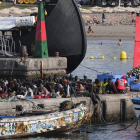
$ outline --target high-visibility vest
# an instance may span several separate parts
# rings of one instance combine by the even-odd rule
[[[126,89],[125,85],[126,81],[125,79],[120,79],[119,78],[118,83],[117,89],[124,90]]]

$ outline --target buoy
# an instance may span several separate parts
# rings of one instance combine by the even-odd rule
[[[113,57],[114,61],[116,58],[117,57]]]
[[[35,0],[30,0],[30,3],[33,4],[37,1]]]
[[[130,57],[126,58],[129,59],[130,59]]]
[[[18,0],[18,3],[22,4],[23,2],[23,0]]]
[[[47,15],[47,11],[45,9],[45,15]]]
[[[23,0],[25,4],[28,4],[29,2],[29,0]]]
[[[102,56],[102,59],[104,59],[104,56]]]
[[[91,56],[90,59],[93,59],[93,56]]]
[[[120,59],[126,59],[127,57],[127,55],[125,51],[122,51],[120,54]]]

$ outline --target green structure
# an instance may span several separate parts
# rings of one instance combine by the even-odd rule
[[[47,39],[46,30],[44,16],[43,3],[41,2],[38,7],[38,17],[36,27],[35,43],[34,57],[37,58],[46,58],[50,57],[48,55],[48,53]]]

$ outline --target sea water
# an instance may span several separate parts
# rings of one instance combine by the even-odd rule
[[[131,70],[132,70],[133,66],[133,62],[134,46],[134,41],[122,41],[122,46],[119,46],[117,45],[118,41],[113,41],[105,40],[103,41],[100,40],[96,41],[88,41],[87,44],[87,51],[84,59],[78,67],[74,70],[72,74],[75,76],[77,75],[79,78],[83,78],[83,74],[87,74],[88,78],[93,80],[94,81],[97,77],[97,71],[102,73],[110,73],[112,72],[114,74],[122,74],[124,75]],[[120,53],[121,51],[125,51],[127,53],[127,57],[130,57],[130,59],[128,59],[121,61],[120,58]],[[83,65],[89,68],[96,70],[96,71],[94,71],[86,68],[80,65]],[[93,56],[93,59],[90,59],[90,56]],[[113,57],[116,57],[116,60],[113,59]],[[101,42],[103,42],[103,45],[101,45]],[[102,56],[104,56],[104,59],[102,59]]]
[[[107,41],[100,40],[96,41],[88,41],[87,44],[87,51],[84,60],[80,63],[85,66],[96,70],[99,72],[111,72],[115,74],[122,74],[124,75],[133,68],[133,63],[134,42],[135,41],[122,41],[122,46],[118,46],[116,41]],[[93,133],[86,133],[87,127],[86,129],[86,124],[77,129],[80,130],[80,134],[70,132],[66,134],[60,134],[56,135],[55,133],[51,136],[41,136],[37,137],[21,138],[15,139],[18,140],[140,140],[140,130],[139,126],[137,130],[134,129],[135,125],[135,124],[131,127],[125,130],[121,131],[114,131],[116,130],[124,128],[132,123],[134,121],[128,121],[130,122],[125,122],[117,124],[112,125],[100,126],[96,126],[92,124],[89,126],[89,130]],[[94,81],[97,76],[97,72],[91,70],[86,68],[79,65],[76,70],[72,73],[75,77],[76,75],[80,78],[83,78],[83,74],[87,74],[88,78],[92,79]],[[131,57],[125,61],[121,61],[120,58],[120,53],[121,51],[125,51],[127,53],[127,57]],[[90,56],[94,57],[92,61],[90,58]],[[101,41],[103,42],[103,45],[100,45]],[[104,56],[104,60],[101,59],[102,56]],[[116,57],[116,60],[113,60],[113,57]]]

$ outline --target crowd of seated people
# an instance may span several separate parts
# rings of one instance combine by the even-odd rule
[[[93,85],[93,92],[97,94],[111,94],[116,93],[123,91],[123,93],[127,93],[125,92],[129,91],[129,84],[128,86],[127,81],[124,76],[122,79],[117,79],[115,83],[112,82],[110,78],[100,82],[98,79],[95,79],[95,82],[92,82],[92,80],[87,78],[87,77],[86,73],[83,77],[83,79],[79,79],[78,76],[73,77],[71,74],[69,76],[65,76],[57,78],[57,75],[54,75],[54,77],[49,76],[48,78],[46,75],[45,75],[43,79],[39,78],[36,80],[33,79],[31,80],[26,77],[23,79],[8,78],[10,79],[6,80],[6,78],[0,79],[0,99],[8,98],[11,96],[16,96],[22,98],[34,99],[43,98],[60,98],[77,97],[77,95],[76,95],[78,91],[86,91],[91,94],[92,88]],[[124,84],[124,86],[122,86],[122,81]]]
[[[129,91],[130,90],[129,87],[129,83],[128,83],[126,78],[124,75],[121,79],[117,78],[115,84],[111,79],[110,77],[107,81],[107,79],[103,79],[105,80],[100,82],[98,79],[95,79],[95,82],[93,84],[93,89],[94,93],[103,94],[112,94],[125,93]]]
[[[9,98],[9,96],[16,96],[21,98],[25,98],[26,97],[30,99],[39,98],[55,98],[68,97],[72,96],[76,97],[76,94],[74,89],[70,82],[71,82],[72,78],[68,77],[65,77],[65,75],[62,79],[61,77],[57,78],[56,74],[54,77],[48,76],[50,77],[44,76],[44,78],[43,79],[39,78],[37,80],[31,79],[33,80],[28,79],[28,77],[23,78],[25,79],[21,79],[9,78],[7,81],[6,78],[2,79],[0,79],[0,99]]]

